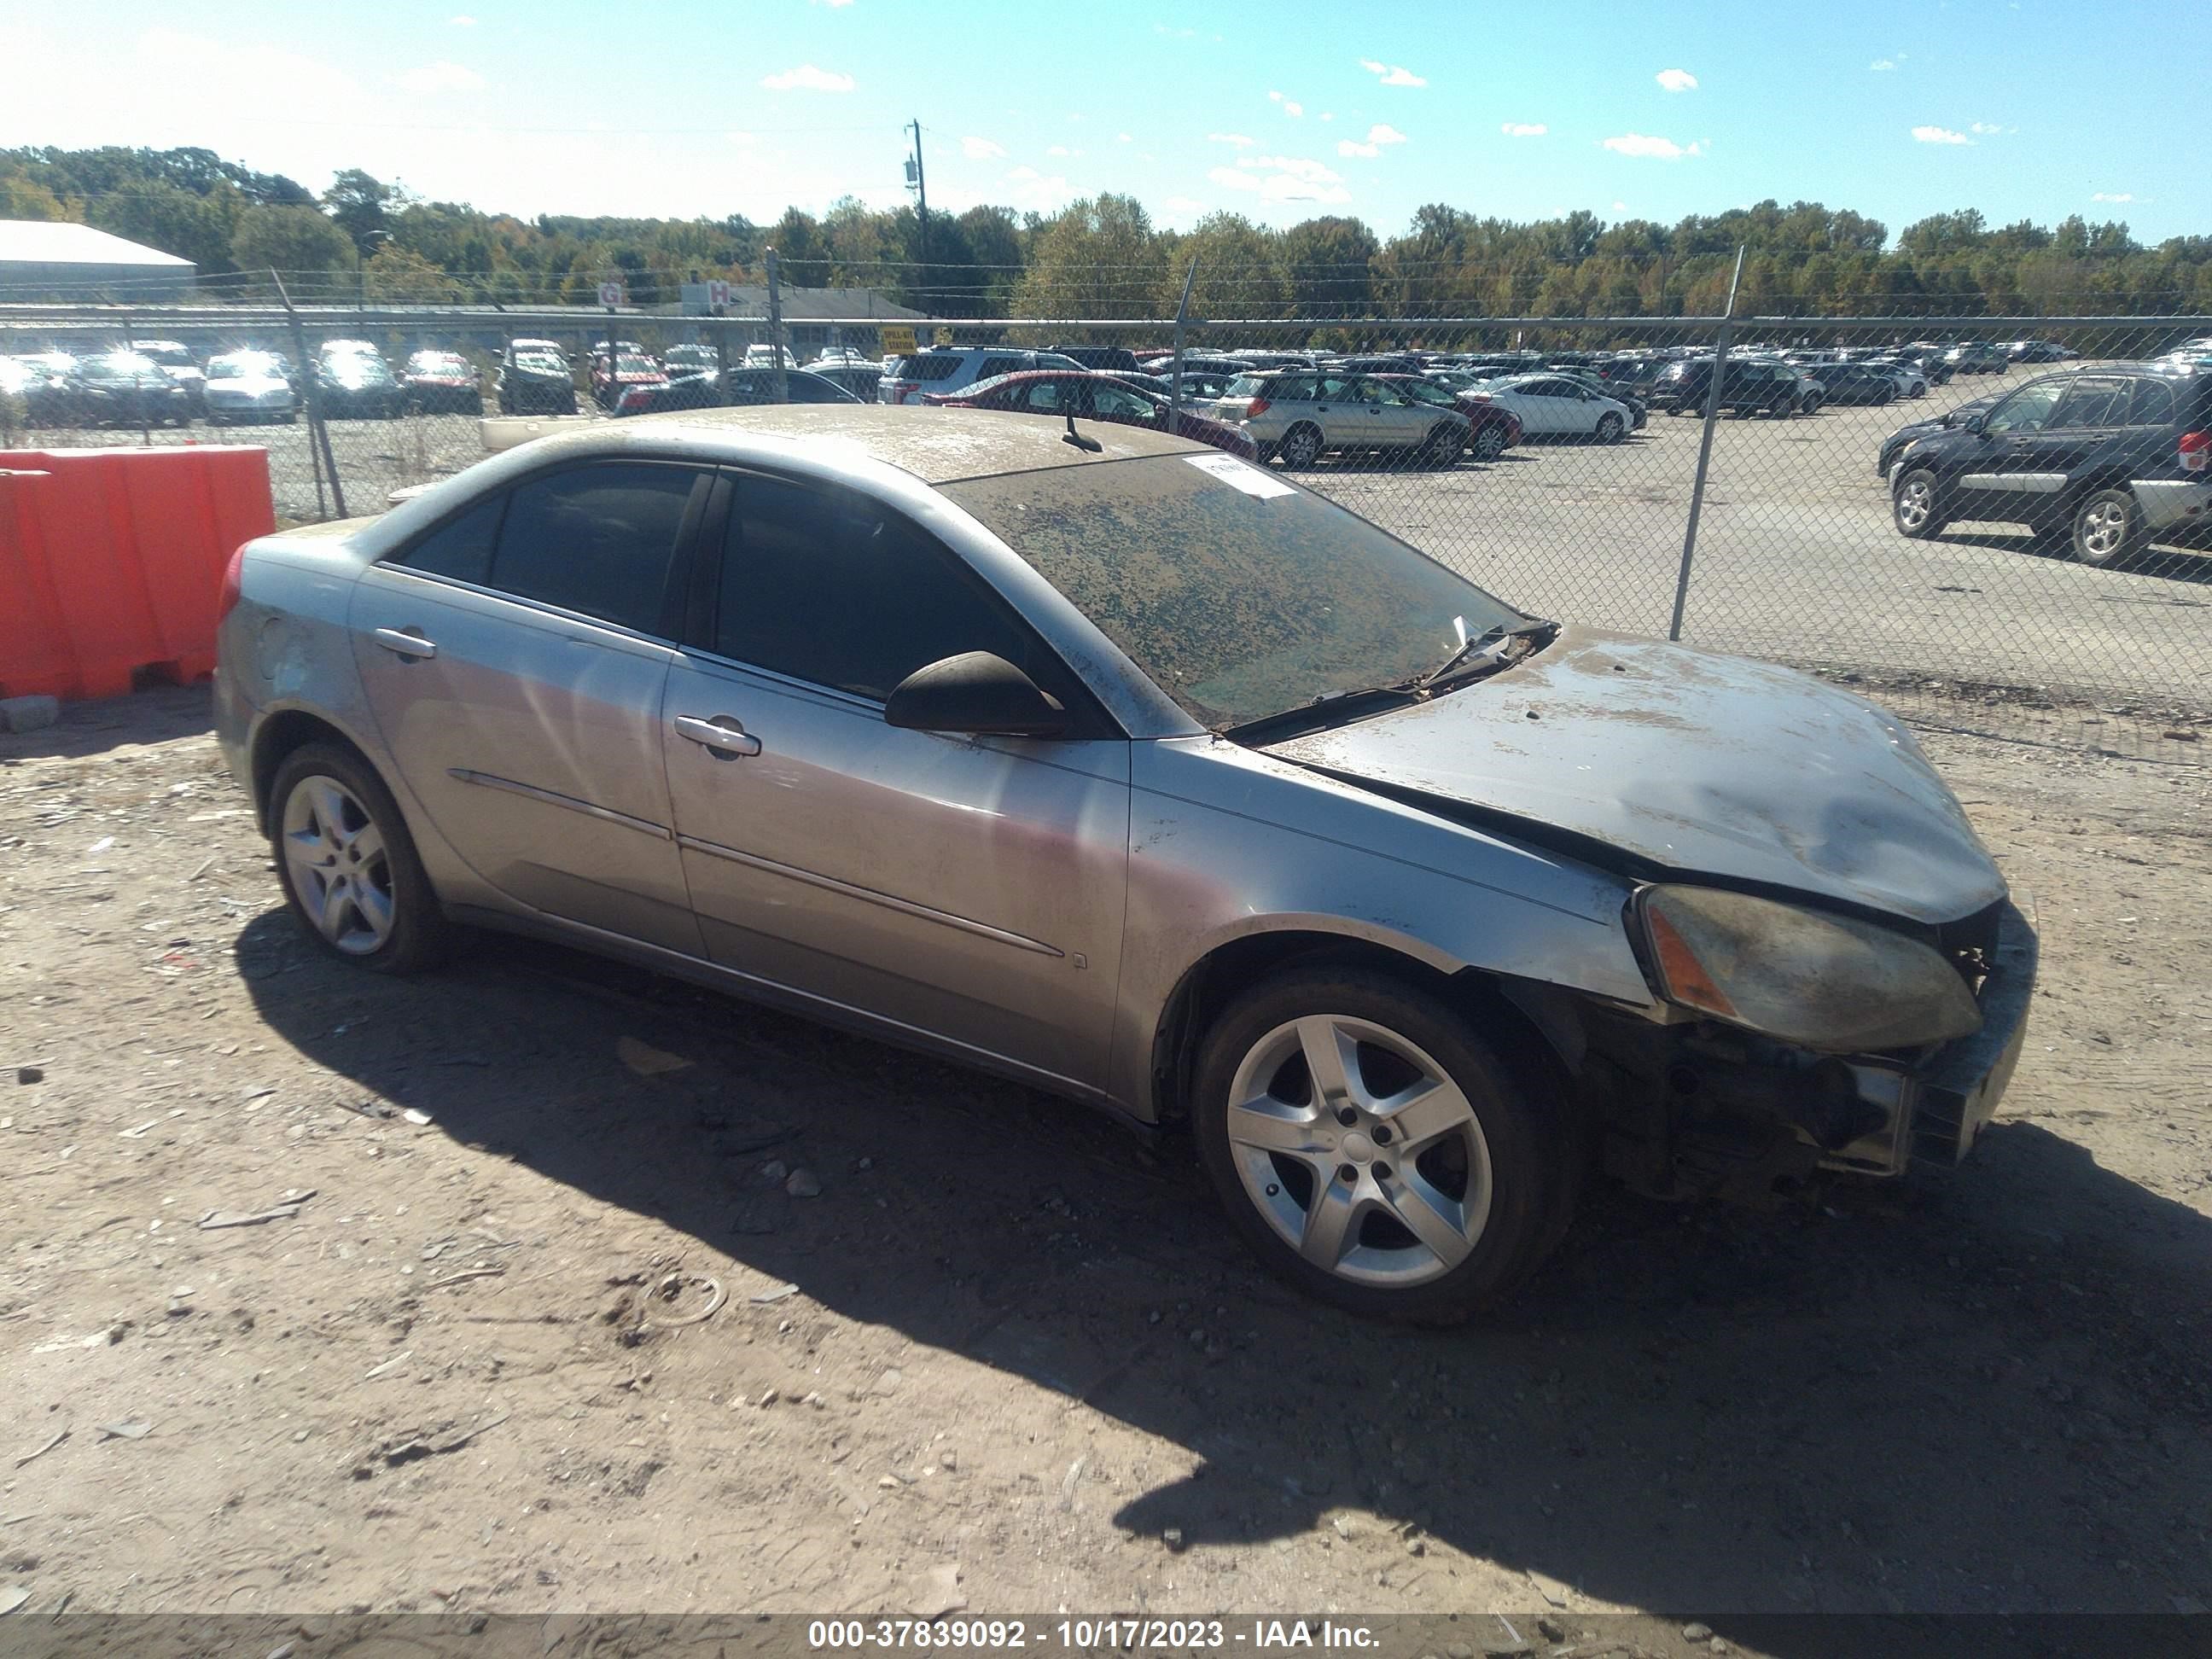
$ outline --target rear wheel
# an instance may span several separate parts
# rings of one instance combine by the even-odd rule
[[[1465,442],[1463,430],[1449,422],[1440,422],[1432,428],[1416,453],[1420,464],[1435,468],[1446,468],[1455,465],[1463,452]]]
[[[287,903],[302,928],[327,952],[374,971],[403,974],[432,966],[450,947],[453,928],[441,909],[396,802],[372,769],[355,753],[332,744],[310,743],[291,752],[278,767],[270,791],[271,838]]]
[[[1503,453],[1507,446],[1505,431],[1502,424],[1492,422],[1485,425],[1474,434],[1472,447],[1475,459],[1483,461],[1492,461]]]
[[[1462,1012],[1427,991],[1378,971],[1342,964],[1288,971],[1251,988],[1218,1018],[1202,1048],[1193,1108],[1202,1164],[1240,1233],[1273,1270],[1317,1297],[1363,1315],[1437,1322],[1460,1319],[1503,1297],[1538,1266],[1562,1231],[1577,1186],[1574,1141],[1553,1103],[1539,1101]]]
[[[1621,442],[1626,434],[1626,424],[1621,416],[1613,412],[1608,412],[1601,416],[1596,425],[1595,435],[1598,442],[1609,445]]]
[[[2077,505],[2072,518],[2071,550],[2077,561],[2096,568],[2110,565],[2140,550],[2146,541],[2140,512],[2131,493],[2123,489],[2105,489],[2093,492]]]
[[[1948,524],[1940,513],[1938,483],[1933,472],[1924,468],[1915,468],[1900,475],[1893,484],[1893,513],[1895,526],[1900,534],[1911,539],[1927,539],[1940,535]]]
[[[1310,468],[1317,463],[1323,448],[1323,437],[1320,430],[1310,423],[1301,422],[1291,428],[1280,442],[1279,452],[1286,466],[1296,469]]]

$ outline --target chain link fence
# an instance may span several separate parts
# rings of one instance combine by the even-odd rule
[[[2069,315],[2024,318],[1330,318],[1208,320],[1112,314],[1155,308],[1157,285],[1109,307],[1071,294],[1065,313],[940,323],[780,301],[784,315],[688,316],[584,309],[270,303],[262,295],[191,307],[0,306],[0,447],[244,441],[268,447],[279,515],[296,521],[380,511],[397,492],[451,475],[519,434],[500,417],[606,419],[635,410],[781,400],[970,398],[1028,414],[1167,424],[1241,447],[1535,613],[1785,661],[1852,684],[1919,720],[2015,738],[2202,764],[2212,738],[2212,478],[2197,434],[2212,428],[2212,318]],[[1206,296],[1234,310],[1243,293],[1218,276]],[[1056,358],[1093,371],[1079,384]]]

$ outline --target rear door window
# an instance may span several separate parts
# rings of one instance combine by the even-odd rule
[[[642,633],[663,633],[678,539],[695,486],[702,486],[705,475],[690,467],[640,463],[605,463],[574,467],[529,480],[512,491],[493,561],[491,586],[520,598],[540,601]]]
[[[2130,381],[2120,378],[2085,377],[2077,379],[2058,403],[2047,424],[2053,428],[2100,428],[2120,423],[2129,403]]]
[[[896,360],[888,373],[891,378],[927,383],[944,380],[951,378],[959,365],[959,358],[942,354],[921,354]]]
[[[2172,388],[2165,383],[2156,380],[2137,380],[2135,384],[2126,422],[2132,427],[2167,426],[2175,417],[2175,407]]]
[[[489,581],[493,554],[507,495],[503,492],[471,507],[415,542],[390,562],[413,570],[478,585]]]

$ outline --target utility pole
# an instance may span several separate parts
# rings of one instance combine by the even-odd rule
[[[916,192],[921,273],[922,310],[928,311],[929,247],[929,227],[921,126],[917,118],[909,123],[913,138],[913,150],[907,164],[908,185]]]

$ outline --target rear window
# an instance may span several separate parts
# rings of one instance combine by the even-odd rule
[[[1231,380],[1224,389],[1222,395],[1226,398],[1251,398],[1259,396],[1267,384],[1257,376],[1243,375]]]
[[[2141,380],[2136,381],[2127,421],[2129,425],[2142,426],[2166,425],[2173,420],[2175,413],[2172,393],[2169,386],[2156,380]]]
[[[890,379],[924,382],[941,381],[951,378],[962,360],[953,356],[930,353],[893,358],[884,372]]]
[[[993,378],[1012,373],[1028,366],[1021,358],[1013,356],[994,356],[983,361],[977,371],[977,380]],[[1072,364],[1053,366],[1077,367]]]

